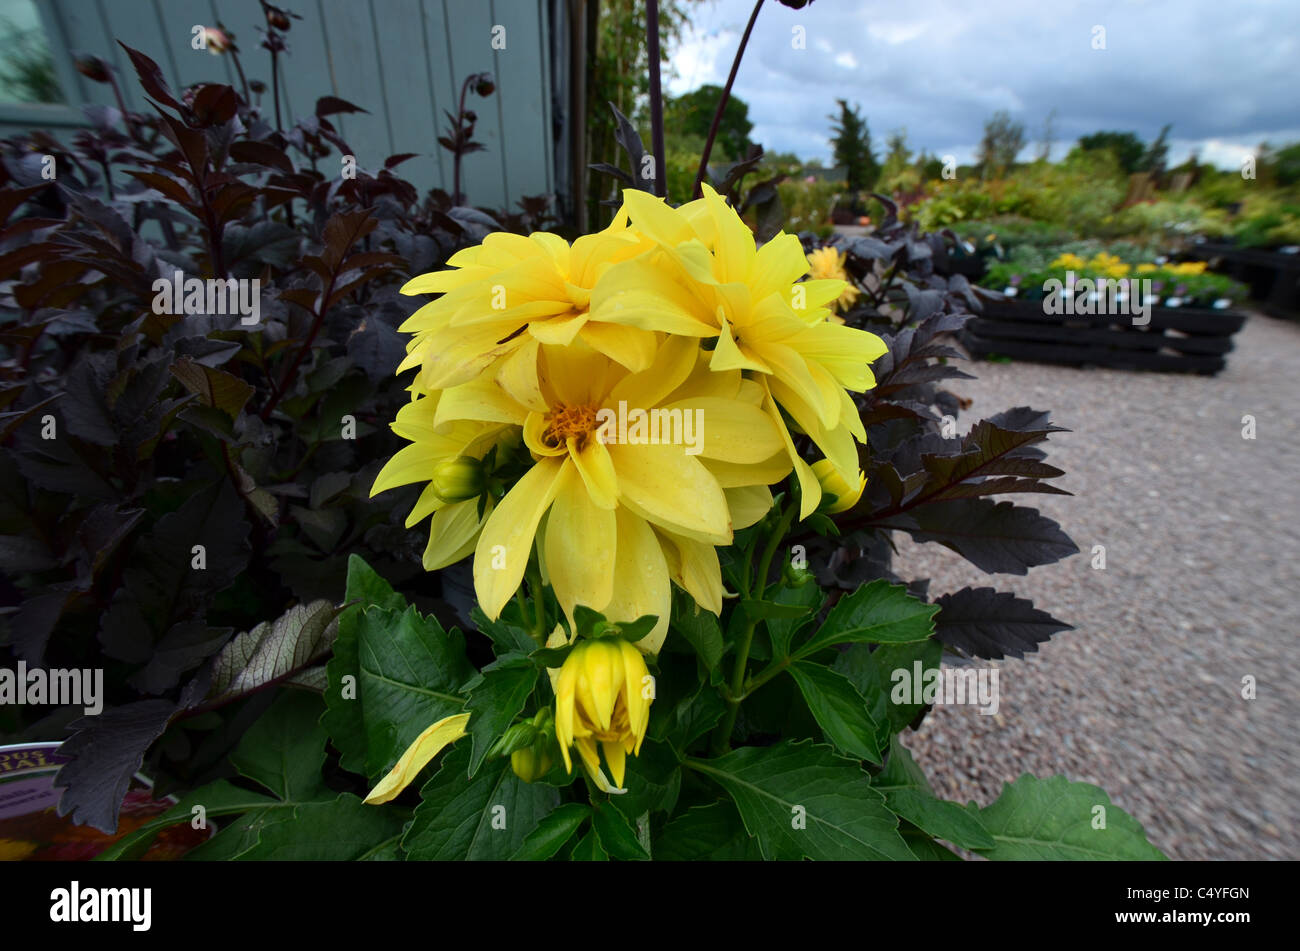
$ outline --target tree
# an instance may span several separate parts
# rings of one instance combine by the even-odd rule
[[[665,101],[665,123],[675,134],[694,135],[707,138],[715,111],[723,93],[722,86],[707,84],[691,92]],[[749,135],[754,126],[748,117],[748,105],[733,92],[724,108],[714,146],[730,161],[737,161],[744,157],[750,144]]]
[[[1138,169],[1157,177],[1164,175],[1168,153],[1167,137],[1171,128],[1171,124],[1166,124],[1161,130],[1157,137],[1145,151]]]
[[[878,190],[891,194],[908,193],[914,191],[921,183],[921,171],[914,166],[912,153],[907,144],[906,129],[897,129],[888,136],[886,145],[887,151],[877,186]]]
[[[829,116],[833,123],[831,140],[834,161],[845,168],[847,183],[850,190],[859,191],[874,187],[880,172],[880,166],[872,150],[869,130],[866,120],[861,116],[858,104],[850,107],[845,99],[837,99],[840,110],[839,116]]]
[[[1012,119],[1009,113],[1004,110],[999,110],[984,124],[984,133],[977,156],[982,178],[998,177],[1005,173],[1014,163],[1017,156],[1025,144],[1025,132],[1023,124]]]
[[[1084,151],[1110,150],[1126,174],[1131,174],[1139,169],[1145,150],[1143,144],[1136,134],[1130,132],[1108,131],[1101,131],[1079,138],[1077,146]]]
[[[1057,110],[1053,108],[1048,114],[1045,119],[1038,152],[1035,159],[1046,162],[1050,160],[1051,153],[1055,140],[1055,119]]]

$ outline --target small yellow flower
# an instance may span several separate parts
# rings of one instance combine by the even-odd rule
[[[1150,273],[1158,270],[1157,265],[1150,263],[1139,263],[1136,269],[1138,273]]]
[[[584,766],[597,784],[603,787],[598,742],[617,788],[623,787],[626,754],[638,755],[646,733],[653,694],[653,682],[641,652],[620,637],[580,641],[566,657],[555,680],[556,700],[556,735],[567,771],[572,771],[570,746],[576,746]]]
[[[860,291],[853,282],[845,268],[846,255],[830,247],[824,247],[813,251],[807,255],[811,279],[816,280],[836,280],[846,282],[844,290],[833,303],[833,307],[841,311],[849,309],[860,295]]]
[[[854,484],[847,481],[842,473],[826,458],[813,464],[812,468],[824,492],[836,496],[835,502],[823,510],[829,514],[836,514],[852,508],[860,498],[866,483],[865,473],[860,469]]]
[[[1072,253],[1064,253],[1056,258],[1049,266],[1054,269],[1081,270],[1085,268],[1088,264],[1080,257]]]

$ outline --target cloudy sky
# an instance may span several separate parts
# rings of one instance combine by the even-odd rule
[[[1300,2],[1292,0],[817,0],[799,12],[767,0],[760,14],[733,91],[749,104],[754,138],[770,151],[791,151],[829,163],[829,119],[837,97],[860,103],[879,153],[890,130],[906,128],[910,146],[971,162],[987,116],[1003,108],[1025,125],[1028,144],[1021,158],[1033,157],[1048,114],[1055,108],[1055,159],[1079,136],[1102,129],[1133,131],[1149,142],[1165,123],[1172,123],[1170,159],[1175,165],[1197,147],[1202,159],[1230,169],[1265,140],[1276,143],[1300,140]],[[694,5],[692,29],[673,52],[673,76],[665,82],[676,95],[707,83],[724,83],[753,0],[702,0]],[[806,49],[792,48],[797,26],[805,29]],[[1104,49],[1093,49],[1098,27],[1104,28]]]

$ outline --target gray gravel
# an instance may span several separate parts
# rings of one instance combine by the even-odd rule
[[[1300,324],[1251,315],[1224,370],[1218,377],[1077,369],[1024,363],[973,365],[976,381],[956,381],[952,390],[973,400],[963,424],[1019,404],[1053,411],[1053,421],[1074,431],[1051,438],[1047,459],[1067,471],[1057,482],[1075,496],[1014,496],[1059,521],[1082,553],[1024,576],[988,576],[937,544],[918,545],[900,536],[896,570],[904,577],[931,577],[933,596],[970,584],[1014,592],[1074,626],[1022,660],[976,663],[1000,666],[1000,711],[982,716],[974,706],[938,706],[906,741],[945,798],[986,804],[1023,771],[1095,783],[1143,824],[1151,841],[1174,859],[1300,859],[1300,739],[1296,736],[1300,701],[1295,655],[1300,625],[1296,564],[1300,563],[1300,452],[1296,421],[1300,404]],[[1244,414],[1256,417],[1257,439],[1242,439]],[[1106,569],[1091,567],[1093,545],[1105,545]],[[1242,699],[1242,677],[1257,681],[1257,699]]]

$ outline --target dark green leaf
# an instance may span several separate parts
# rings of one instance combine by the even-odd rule
[[[810,710],[830,742],[843,753],[878,764],[881,762],[880,751],[888,734],[872,718],[865,699],[847,678],[824,666],[806,661],[797,661],[788,668],[797,683]]]
[[[757,838],[765,859],[800,859],[805,857],[823,860],[878,859],[910,860],[914,858],[899,835],[895,816],[885,807],[883,797],[872,788],[866,773],[854,762],[837,757],[829,747],[816,745],[806,740],[795,744],[787,740],[770,747],[744,747],[710,761],[689,760],[691,767],[717,782],[731,795],[749,833]]]
[[[793,652],[796,658],[807,657],[832,645],[859,642],[876,643],[902,643],[926,640],[933,632],[933,616],[939,609],[908,595],[905,587],[878,578],[842,599],[832,608],[823,624],[809,640]]]
[[[1005,784],[1001,796],[989,806],[979,809],[971,805],[967,809],[979,818],[995,840],[995,847],[980,852],[992,860],[1160,860],[1166,857],[1148,842],[1142,825],[1111,802],[1104,790],[1087,783],[1070,781],[1061,775],[1041,779],[1025,773],[1013,783]],[[1104,819],[1104,828],[1097,827]]]
[[[559,806],[541,819],[537,826],[525,839],[519,849],[510,858],[517,861],[543,861],[554,856],[573,835],[591,813],[590,808],[584,804],[571,802]]]
[[[539,670],[524,655],[508,654],[482,670],[482,679],[471,687],[464,709],[472,714],[466,728],[473,746],[468,770],[471,777],[478,771],[489,749],[523,709],[537,681]]]
[[[592,829],[595,833],[603,850],[612,858],[625,861],[648,860],[649,856],[638,840],[635,831],[621,812],[609,803],[592,802]]]
[[[237,856],[240,860],[283,861],[350,861],[365,860],[395,843],[400,836],[406,817],[400,809],[367,805],[357,796],[345,792],[332,800],[298,805],[294,810],[292,821],[276,822],[261,829],[257,845]]]
[[[490,761],[467,781],[470,750],[462,743],[446,755],[438,772],[421,790],[422,802],[401,844],[412,860],[506,860],[518,851],[525,840],[558,802],[558,791],[544,784],[528,784],[517,778],[506,760]]]

